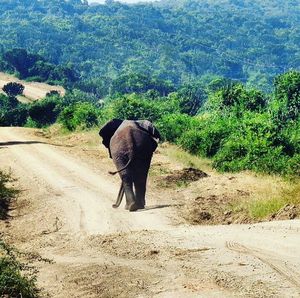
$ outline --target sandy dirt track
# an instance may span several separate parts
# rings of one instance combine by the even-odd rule
[[[2,87],[6,84],[10,82],[16,82],[20,83],[25,87],[23,93],[24,96],[20,96],[20,101],[26,102],[31,101],[38,100],[45,97],[47,93],[53,90],[58,91],[62,96],[65,94],[65,90],[63,87],[59,86],[52,86],[48,84],[44,83],[36,82],[27,82],[19,79],[11,75],[4,73],[0,72],[0,91],[2,91]]]
[[[164,201],[159,200],[159,191],[150,186],[148,194],[148,207],[145,211],[130,213],[121,208],[116,210],[111,207],[118,190],[119,182],[117,177],[112,178],[106,172],[111,165],[104,151],[99,156],[99,163],[89,160],[88,151],[69,148],[37,135],[35,130],[20,128],[0,128],[0,161],[1,169],[10,169],[18,180],[17,185],[22,191],[14,209],[11,213],[12,218],[9,223],[0,225],[7,240],[22,250],[31,254],[33,263],[38,269],[38,283],[42,289],[42,296],[59,297],[300,297],[300,220],[273,222],[250,225],[206,226],[190,226],[177,220],[178,214],[168,198]],[[176,197],[172,202],[176,205]]]

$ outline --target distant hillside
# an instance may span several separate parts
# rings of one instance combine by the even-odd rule
[[[135,72],[151,75],[177,84],[196,79],[209,80],[216,75],[242,81],[266,90],[270,88],[274,76],[290,69],[300,69],[300,2],[293,0],[280,1],[238,0],[204,0],[200,1],[186,0],[164,0],[158,3],[127,5],[112,1],[105,5],[89,6],[86,1],[76,0],[0,0],[0,53],[16,47],[25,48],[31,52],[41,55],[53,63],[69,65],[77,69],[83,79],[94,78],[102,79],[108,82],[122,74]]]

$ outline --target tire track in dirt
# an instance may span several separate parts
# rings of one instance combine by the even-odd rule
[[[261,249],[247,247],[247,246],[240,244],[236,242],[227,241],[226,243],[226,247],[231,250],[236,252],[241,253],[252,256],[258,259],[270,267],[275,271],[282,276],[295,287],[298,289],[300,296],[300,274],[294,271],[285,263],[274,256],[275,257],[273,257],[265,251]]]

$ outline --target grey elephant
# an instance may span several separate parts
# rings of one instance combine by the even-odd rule
[[[100,130],[99,134],[103,139],[102,143],[109,150],[109,154],[118,170],[114,172],[110,172],[110,174],[114,174],[119,173],[122,182],[120,188],[116,203],[112,206],[115,208],[119,207],[125,191],[126,203],[125,209],[132,211],[145,208],[145,198],[147,177],[150,166],[153,153],[156,149],[161,138],[159,131],[154,126],[149,120],[129,120],[113,119],[105,124]]]

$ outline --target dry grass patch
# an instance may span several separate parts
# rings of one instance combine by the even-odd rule
[[[240,173],[233,176],[227,174],[223,175],[213,174],[209,177],[192,184],[191,187],[185,189],[183,192],[185,199],[185,207],[182,212],[182,216],[190,223],[195,224],[220,224],[243,223],[252,223],[261,221],[276,220],[293,219],[300,216],[300,190],[299,181],[286,181],[279,177],[254,175],[250,173]]]
[[[169,158],[171,162],[175,163],[179,163],[184,167],[191,168],[200,169],[204,171],[213,171],[211,165],[212,164],[211,160],[203,158],[200,158],[187,152],[180,148],[174,145],[166,144],[162,144],[160,148],[161,148],[161,153],[165,155]]]
[[[245,200],[233,202],[231,210],[236,213],[242,213],[250,219],[256,221],[278,219],[294,219],[300,215],[300,189],[299,180],[291,182],[292,181],[282,181],[281,184],[282,184],[281,189],[278,193],[274,194],[270,189],[266,188],[264,193],[255,194],[251,197]]]

